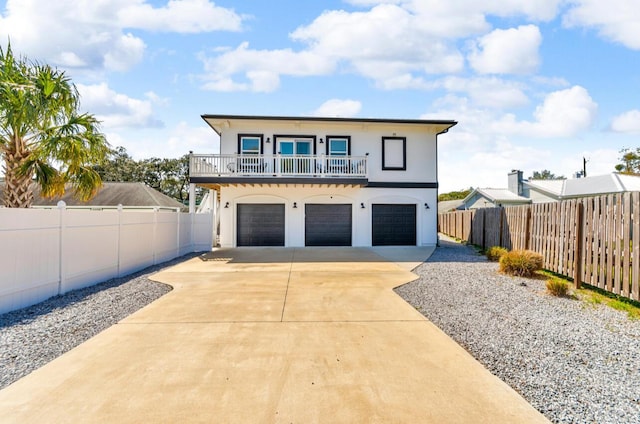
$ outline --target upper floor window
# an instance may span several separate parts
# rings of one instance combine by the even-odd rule
[[[406,170],[406,137],[382,137],[382,170]]]
[[[243,155],[257,155],[262,153],[262,142],[263,136],[260,134],[238,134],[238,152]]]
[[[346,156],[350,155],[350,136],[327,136],[327,150],[326,154],[332,156]]]

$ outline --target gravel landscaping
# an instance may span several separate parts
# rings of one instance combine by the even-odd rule
[[[110,280],[94,286],[70,292],[61,296],[57,296],[35,305],[0,315],[0,390],[73,348],[170,291],[170,286],[154,282],[146,278],[151,274],[195,256],[195,254],[189,254],[164,263],[149,267],[136,273],[120,278]]]
[[[569,298],[558,298],[547,294],[544,281],[499,275],[497,263],[489,262],[472,248],[442,239],[441,245],[428,261],[414,270],[421,278],[396,289],[397,293],[466,349],[493,373],[517,391],[551,421],[559,423],[640,423],[640,321],[628,319],[627,314],[602,305],[595,305]]]
[[[489,262],[472,248],[444,239],[429,260],[414,271],[420,276],[418,280],[397,288],[396,292],[467,350],[493,373],[516,390],[551,421],[559,423],[640,423],[640,321],[629,319],[624,312],[574,299],[553,297],[547,294],[543,280],[517,278],[498,274],[496,263]],[[171,290],[169,286],[149,281],[150,274],[197,255],[190,254],[125,277],[49,299],[39,304],[0,316],[0,390],[117,322]]]

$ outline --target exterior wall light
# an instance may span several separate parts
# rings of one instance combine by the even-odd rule
[[[364,203],[361,203],[360,207],[362,208],[360,209],[365,209],[365,207]]]
[[[427,204],[429,203],[425,203],[425,205],[424,203],[425,209],[430,209],[429,205]]]
[[[229,202],[226,202],[226,203],[224,207],[225,208],[229,208]]]
[[[270,137],[268,137],[266,141],[267,144],[271,143],[270,142]]]
[[[293,206],[294,209],[297,208],[297,203],[295,202],[294,201]]]
[[[323,144],[324,143],[323,138],[318,139],[320,140],[319,143],[319,144]]]

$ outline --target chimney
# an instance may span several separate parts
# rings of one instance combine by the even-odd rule
[[[517,195],[522,197],[523,187],[523,175],[522,171],[518,170],[512,170],[508,175],[508,190]]]

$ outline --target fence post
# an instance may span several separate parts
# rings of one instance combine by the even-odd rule
[[[575,223],[576,227],[575,231],[574,256],[574,284],[576,289],[579,289],[581,286],[582,272],[582,247],[583,239],[582,235],[583,219],[583,204],[581,200],[576,202],[576,216]]]
[[[532,205],[526,205],[525,222],[524,246],[525,251],[526,250],[530,250],[531,239],[532,221],[532,210],[531,212]]]
[[[59,211],[59,264],[58,287],[57,294],[61,296],[66,277],[66,269],[64,249],[65,249],[65,244],[64,242],[66,230],[66,203],[61,200],[57,203],[57,207]]]
[[[117,217],[118,215],[117,223],[118,227],[117,244],[117,277],[120,278],[121,276],[121,256],[122,248],[121,250],[122,238],[122,221],[123,205],[118,203],[117,210]]]

